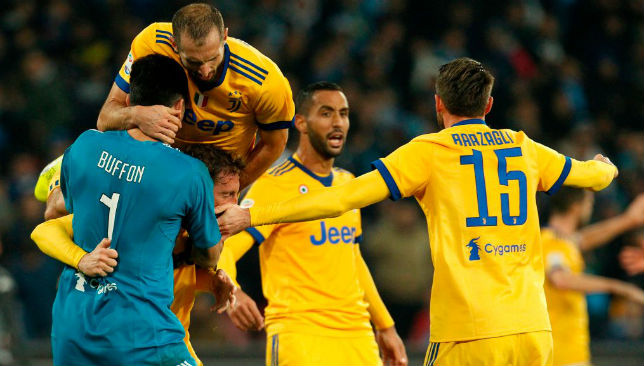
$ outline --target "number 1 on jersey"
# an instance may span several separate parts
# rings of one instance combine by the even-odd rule
[[[116,210],[118,205],[120,194],[118,193],[113,193],[111,199],[104,194],[103,193],[99,201],[104,204],[109,208],[108,225],[108,237],[111,241],[113,232]]]

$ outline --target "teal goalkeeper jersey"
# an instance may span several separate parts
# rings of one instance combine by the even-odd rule
[[[159,142],[134,140],[126,131],[101,132],[91,129],[83,133],[65,152],[61,170],[61,187],[68,211],[73,214],[74,242],[90,253],[104,237],[112,238],[111,247],[119,251],[118,264],[114,272],[105,277],[91,278],[68,266],[63,269],[53,310],[52,340],[55,364],[144,364],[149,361],[150,349],[183,342],[184,332],[182,325],[170,309],[173,298],[173,276],[172,251],[176,237],[182,225],[187,229],[196,247],[207,248],[219,243],[221,237],[214,212],[213,183],[204,164],[200,161]]]

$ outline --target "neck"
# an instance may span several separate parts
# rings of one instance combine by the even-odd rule
[[[307,168],[313,172],[320,175],[326,175],[330,174],[334,163],[334,158],[330,158],[328,159],[322,156],[314,149],[310,143],[303,138],[304,136],[301,135],[301,142],[298,147],[296,153],[300,159],[302,164]]]
[[[128,130],[127,131],[127,132],[130,136],[136,140],[141,141],[159,141],[146,135],[138,128],[133,128]]]
[[[462,116],[458,116],[447,113],[443,113],[443,119],[445,127],[446,128],[452,127],[455,124],[464,120],[474,119],[478,119],[485,120],[485,116],[466,117]]]
[[[552,214],[548,222],[548,226],[555,230],[557,232],[563,235],[567,236],[571,236],[577,231],[578,227],[579,219],[575,215],[567,213],[569,214]]]

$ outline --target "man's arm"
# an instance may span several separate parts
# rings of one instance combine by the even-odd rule
[[[276,223],[305,221],[330,217],[336,217],[352,209],[361,208],[386,199],[390,194],[389,188],[378,171],[372,171],[349,181],[341,185],[314,190],[286,201],[264,205],[256,205],[248,209],[243,209],[238,206],[223,206],[216,211],[221,212],[226,211],[219,219],[220,229],[223,235],[232,235],[250,226],[257,226]]]
[[[66,264],[79,270],[89,276],[105,276],[109,273],[113,272],[114,268],[117,264],[116,258],[119,256],[116,250],[109,248],[110,244],[109,239],[103,239],[91,253],[86,252],[72,241],[73,231],[72,225],[73,215],[69,215],[63,217],[51,220],[38,225],[31,234],[32,239],[43,253]]]
[[[571,159],[570,170],[563,184],[580,188],[588,188],[594,191],[600,191],[607,187],[618,174],[618,170],[607,157],[597,153],[593,160],[583,161],[583,162]]]
[[[192,246],[192,250],[191,257],[195,264],[196,265],[203,268],[214,268],[217,266],[223,246],[223,241],[208,248],[199,248],[195,246]]]
[[[68,215],[69,213],[66,208],[65,205],[64,197],[60,188],[57,187],[52,190],[47,199],[46,207],[44,215],[45,221],[50,220],[62,217]]]
[[[376,329],[376,339],[383,358],[383,363],[387,365],[406,366],[408,361],[404,344],[396,331],[393,320],[379,294],[369,270],[360,252],[359,245],[355,243],[356,259],[356,264],[358,280],[365,293],[365,300],[369,305],[368,309],[373,323]]]
[[[563,290],[568,290],[577,291],[585,293],[611,293],[625,297],[634,302],[644,305],[644,291],[634,285],[621,281],[604,277],[586,274],[575,274],[563,268],[555,268],[547,273],[548,280],[552,283],[555,288]]]
[[[600,222],[585,227],[578,232],[579,236],[579,248],[583,251],[588,251],[609,242],[617,236],[627,231],[638,227],[644,225],[644,194],[640,194],[629,206],[625,212],[612,218],[604,220]]]
[[[180,112],[172,108],[161,105],[147,106],[128,106],[127,98],[128,94],[121,89],[115,82],[112,87],[103,106],[102,107],[97,120],[97,128],[102,131],[111,130],[124,130],[136,127],[140,128],[148,136],[169,144],[173,143],[177,132],[181,126],[180,116]]]
[[[268,169],[271,165],[281,155],[285,148],[288,137],[288,129],[266,130],[259,129],[260,139],[250,153],[246,163],[246,166],[240,177],[240,191],[252,183]]]

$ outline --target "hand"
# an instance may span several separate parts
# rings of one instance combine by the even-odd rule
[[[644,291],[638,287],[634,285],[626,283],[623,288],[620,292],[621,295],[627,298],[627,299],[640,305],[644,305]]]
[[[380,350],[383,359],[383,363],[385,366],[389,365],[394,366],[407,366],[408,362],[405,347],[394,326],[392,327],[376,331],[376,340]]]
[[[235,326],[243,331],[254,330],[258,331],[264,328],[264,319],[259,310],[255,302],[239,288],[237,288],[235,293],[237,300],[237,305],[233,308],[229,308],[227,312]]]
[[[215,311],[220,314],[227,310],[236,306],[236,300],[235,291],[237,288],[226,272],[222,269],[218,269],[212,276],[211,287],[211,291],[215,297],[215,306],[211,307],[211,311]]]
[[[105,237],[96,247],[93,251],[84,255],[78,263],[78,269],[86,275],[91,277],[100,276],[102,277],[107,276],[108,273],[112,273],[117,264],[116,258],[119,256],[116,250],[109,248],[111,240]]]
[[[610,160],[609,158],[604,156],[601,154],[596,154],[594,158],[594,160],[600,161],[611,165],[615,166]],[[613,178],[616,178],[618,175],[618,170],[616,169],[615,173]]]
[[[222,240],[224,240],[228,237],[233,235],[249,227],[251,222],[250,219],[250,213],[248,209],[245,209],[235,204],[223,204],[214,209],[218,219],[219,229],[222,236]]]
[[[644,248],[640,248],[628,246],[623,248],[619,255],[619,258],[622,268],[631,276],[644,272]]]
[[[180,120],[181,112],[182,111],[161,105],[154,105],[152,106],[136,106],[134,119],[139,129],[148,136],[168,144],[174,143],[175,136],[182,124]]]
[[[629,218],[632,223],[633,227],[638,227],[644,225],[644,193],[637,196],[629,205],[626,210],[624,214]]]

